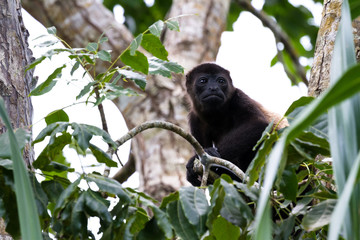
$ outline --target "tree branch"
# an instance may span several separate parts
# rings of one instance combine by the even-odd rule
[[[123,144],[127,141],[134,137],[138,134],[148,129],[155,128],[160,128],[168,130],[173,132],[179,135],[189,142],[194,148],[196,153],[200,158],[202,166],[200,168],[198,164],[194,164],[194,170],[199,174],[203,174],[201,186],[205,186],[207,185],[210,168],[213,164],[222,165],[230,170],[243,181],[245,182],[249,181],[244,172],[235,165],[229,161],[209,155],[204,150],[197,140],[190,134],[186,132],[180,127],[171,123],[163,121],[148,121],[132,129],[125,135],[116,141],[117,147],[121,146]],[[121,175],[120,171],[114,176]],[[216,177],[216,175],[211,174],[212,178]],[[256,182],[254,186],[259,187],[259,186]],[[112,153],[113,148],[108,150]]]
[[[277,42],[283,43],[285,49],[288,53],[295,66],[296,71],[307,87],[309,85],[308,80],[306,77],[306,73],[303,66],[299,62],[299,57],[295,49],[291,43],[289,36],[281,29],[275,21],[262,11],[259,11],[252,6],[249,0],[236,0],[235,2],[240,6],[251,13],[255,16],[262,22],[264,26],[268,27],[273,33]],[[292,75],[287,74],[293,83],[295,81],[292,76]],[[278,55],[280,54],[278,50]],[[284,61],[282,61],[284,65]],[[285,69],[285,64],[284,66]]]
[[[125,182],[135,171],[136,170],[135,163],[135,159],[133,154],[131,152],[128,160],[125,164],[113,177],[113,179],[114,179],[121,183]]]

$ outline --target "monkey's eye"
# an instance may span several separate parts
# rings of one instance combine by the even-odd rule
[[[208,83],[207,82],[207,78],[203,77],[199,78],[198,82],[202,84]]]
[[[220,78],[217,78],[217,82],[221,84],[225,84],[226,83],[226,79],[222,77],[218,77]]]

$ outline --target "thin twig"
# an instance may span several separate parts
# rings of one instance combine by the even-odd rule
[[[296,70],[296,71],[307,87],[308,85],[308,81],[306,77],[306,73],[303,66],[299,63],[299,57],[295,49],[291,43],[289,36],[283,31],[282,30],[276,22],[265,13],[254,8],[250,2],[249,0],[236,0],[235,2],[242,7],[247,11],[248,11],[258,18],[263,24],[265,26],[269,28],[273,33],[277,42],[280,42],[284,44],[284,47],[288,53],[295,66]],[[284,61],[283,64],[285,64]]]

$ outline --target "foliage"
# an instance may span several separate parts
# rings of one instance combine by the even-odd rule
[[[37,210],[44,239],[49,239],[51,235],[58,239],[95,239],[94,233],[89,230],[88,221],[91,216],[100,220],[99,234],[105,239],[204,239],[208,240],[223,239],[249,239],[254,235],[259,239],[323,239],[332,230],[337,237],[340,229],[327,227],[334,219],[333,212],[347,213],[347,203],[358,180],[360,157],[352,158],[353,162],[347,168],[347,181],[340,189],[341,197],[337,200],[330,156],[334,151],[332,135],[328,133],[342,125],[328,123],[327,109],[350,97],[360,90],[360,66],[358,65],[338,75],[339,79],[324,95],[317,99],[303,97],[293,103],[285,114],[291,124],[288,128],[276,131],[268,127],[259,141],[259,150],[247,171],[250,180],[246,183],[233,182],[226,174],[206,188],[208,197],[201,188],[184,187],[158,202],[145,194],[123,186],[114,180],[95,172],[90,173],[78,172],[74,181],[69,181],[68,174],[74,171],[66,162],[63,152],[65,146],[73,147],[80,155],[93,154],[99,163],[112,167],[117,165],[110,154],[118,146],[106,131],[90,125],[70,122],[64,109],[55,110],[44,118],[47,125],[35,139],[33,144],[43,141],[49,142],[33,164],[36,171],[29,171],[31,187],[23,187],[33,192]],[[73,49],[69,48],[53,49],[32,63],[28,68],[33,68],[47,58],[65,51],[74,64],[70,72],[84,71],[83,76],[90,76],[91,80],[79,93],[77,98],[86,97],[88,102],[95,95],[93,104],[97,106],[120,95],[131,95],[139,93],[121,87],[120,80],[131,81],[139,88],[139,92],[146,88],[146,74],[158,74],[169,77],[172,72],[183,72],[182,67],[167,60],[167,53],[159,38],[163,29],[178,30],[178,22],[173,19],[166,21],[158,21],[136,37],[128,48],[113,61],[109,51],[101,50],[101,44],[107,39],[102,35],[96,43],[90,43],[84,48]],[[15,145],[23,148],[28,140],[27,133],[19,128],[16,133],[16,139],[9,139],[7,134],[0,135],[0,217],[5,219],[8,232],[15,237],[20,236],[19,221],[26,219],[19,203],[15,206],[14,201],[19,198],[16,176],[16,161],[9,149]],[[66,64],[58,67],[47,79],[33,90],[31,95],[36,96],[52,91]],[[90,142],[94,136],[100,136],[109,146],[109,152],[104,151]],[[109,62],[109,68],[103,73],[95,74],[96,63],[100,61]],[[140,45],[155,57],[149,58],[139,51]],[[121,60],[126,66],[122,68],[113,68],[115,62]],[[44,41],[43,46],[53,45],[55,41]],[[353,239],[354,230],[343,236]],[[50,28],[49,33],[56,36],[56,28]],[[32,199],[30,192],[22,200]],[[260,183],[260,187],[255,187],[254,182]],[[349,132],[357,133],[351,127]],[[37,176],[44,176],[42,181]]]
[[[143,0],[134,0],[130,1],[122,0],[104,0],[103,3],[108,9],[112,10],[116,5],[120,5],[124,10],[125,24],[132,33],[137,35],[138,34],[145,31],[148,27],[152,23],[159,19],[164,19],[172,4],[172,0],[155,0],[152,6],[148,6]]]

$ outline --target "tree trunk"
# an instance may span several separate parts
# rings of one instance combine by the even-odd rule
[[[225,28],[227,13],[230,1],[214,1],[202,0],[194,1],[174,0],[169,17],[173,17],[190,13],[200,14],[180,18],[181,32],[167,31],[164,37],[164,44],[169,53],[169,58],[185,67],[186,71],[202,62],[215,60],[220,44],[220,37]],[[135,155],[137,170],[140,174],[140,185],[142,190],[159,199],[182,186],[188,184],[185,175],[185,165],[187,161],[194,153],[189,144],[174,134],[163,130],[153,131],[145,133],[133,140],[133,146],[132,151]],[[185,95],[185,81],[183,75],[175,75],[172,80],[157,76],[151,78],[148,82],[146,97],[140,97],[130,102],[123,98],[118,99],[118,104],[127,121],[128,126],[134,127],[147,120],[159,119],[169,121],[187,129],[187,109],[189,105]]]
[[[169,58],[183,65],[187,70],[204,61],[214,61],[220,44],[220,37],[225,28],[226,18],[230,0],[196,0],[192,1],[174,0],[169,16],[178,16],[182,14],[195,14],[180,18],[181,32],[167,31],[164,36],[164,43],[169,53]],[[46,26],[55,25],[60,35],[72,46],[76,47],[85,46],[90,39],[95,40],[107,26],[112,26],[117,31],[104,31],[108,34],[118,34],[116,38],[108,38],[114,39],[110,46],[115,56],[128,46],[131,40],[124,27],[117,23],[108,10],[94,1],[87,1],[83,4],[78,0],[74,1],[24,0],[23,3],[27,11]],[[164,130],[150,130],[133,140],[132,151],[140,177],[140,186],[142,190],[159,199],[183,185],[187,184],[185,177],[185,165],[187,160],[193,153],[189,145],[177,136]],[[149,79],[147,89],[143,97],[125,97],[119,98],[115,102],[123,114],[129,129],[147,120],[166,120],[187,128],[187,109],[188,103],[185,97],[184,79],[182,75],[177,75],[170,79],[156,76]],[[99,25],[99,18],[103,24]]]
[[[0,41],[1,45],[0,50],[0,96],[4,99],[6,108],[14,128],[30,128],[32,121],[32,107],[31,100],[28,96],[30,92],[30,84],[31,84],[33,71],[28,71],[25,75],[25,68],[30,62],[32,54],[28,47],[27,39],[29,34],[24,25],[22,19],[20,1],[16,0],[0,1],[0,23]],[[24,152],[24,159],[28,166],[33,160],[33,153],[29,145],[27,146]],[[3,221],[0,218],[0,239],[12,239],[9,235],[5,233],[5,229]],[[6,131],[6,130],[4,125],[0,118],[0,134]]]
[[[308,95],[316,97],[328,87],[330,82],[330,71],[332,55],[336,35],[338,27],[341,17],[341,10],[342,0],[324,0],[324,5],[322,15],[322,19],[318,33],[316,45],[313,65],[311,71],[308,91]],[[355,43],[357,60],[360,61],[360,17],[359,17],[353,21],[354,33],[354,41]]]

